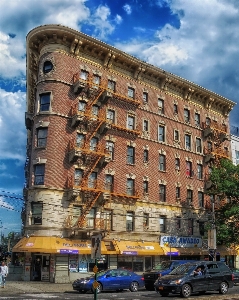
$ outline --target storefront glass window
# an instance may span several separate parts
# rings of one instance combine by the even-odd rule
[[[92,272],[95,265],[95,260],[93,259],[91,259],[91,255],[83,254],[81,255],[70,255],[69,258],[69,271],[72,272],[78,272],[82,273],[87,272]],[[99,270],[105,270],[108,268],[107,263],[107,259],[106,255],[102,255],[101,260],[100,258],[97,262],[97,266]]]

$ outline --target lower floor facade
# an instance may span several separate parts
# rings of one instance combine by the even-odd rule
[[[25,237],[14,246],[9,275],[17,269],[21,268],[21,272],[18,272],[19,279],[27,281],[46,281],[58,283],[64,283],[71,282],[80,277],[85,277],[93,274],[93,269],[96,263],[99,271],[111,268],[123,268],[128,269],[140,274],[147,270],[152,269],[157,263],[167,260],[214,260],[207,249],[196,247],[175,248],[160,246],[160,243],[143,241],[116,240],[101,240],[101,254],[98,259],[92,258],[92,249],[90,240],[73,240],[56,237],[31,237]],[[236,252],[221,246],[217,249],[216,256],[216,260],[220,260],[225,262],[231,267],[237,266],[237,259]]]

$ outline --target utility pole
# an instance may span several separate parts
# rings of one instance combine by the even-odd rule
[[[211,229],[208,230],[208,242],[209,252],[213,254],[213,261],[216,261],[216,247],[217,249],[216,242],[216,232],[215,215],[215,199],[213,199],[212,204],[212,225]]]

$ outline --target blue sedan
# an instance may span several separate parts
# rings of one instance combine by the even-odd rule
[[[136,292],[140,288],[144,287],[144,279],[141,275],[137,275],[136,273],[123,269],[111,269],[113,270],[102,271],[97,274],[97,281],[98,285],[96,288],[98,293],[102,292],[100,291],[111,290],[121,291],[124,289],[128,289],[132,292]],[[81,292],[79,293],[84,293],[88,291],[94,292],[93,282],[95,287],[97,285],[95,281],[94,274],[93,276],[79,279],[75,280],[72,285],[74,290]]]

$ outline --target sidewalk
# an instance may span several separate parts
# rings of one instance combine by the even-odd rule
[[[6,284],[5,288],[0,288],[0,297],[4,292],[16,294],[28,292],[37,293],[42,293],[47,292],[45,293],[50,293],[54,292],[55,293],[60,292],[58,293],[69,292],[73,292],[72,284],[70,283],[52,283],[46,282],[26,281],[7,281]]]

